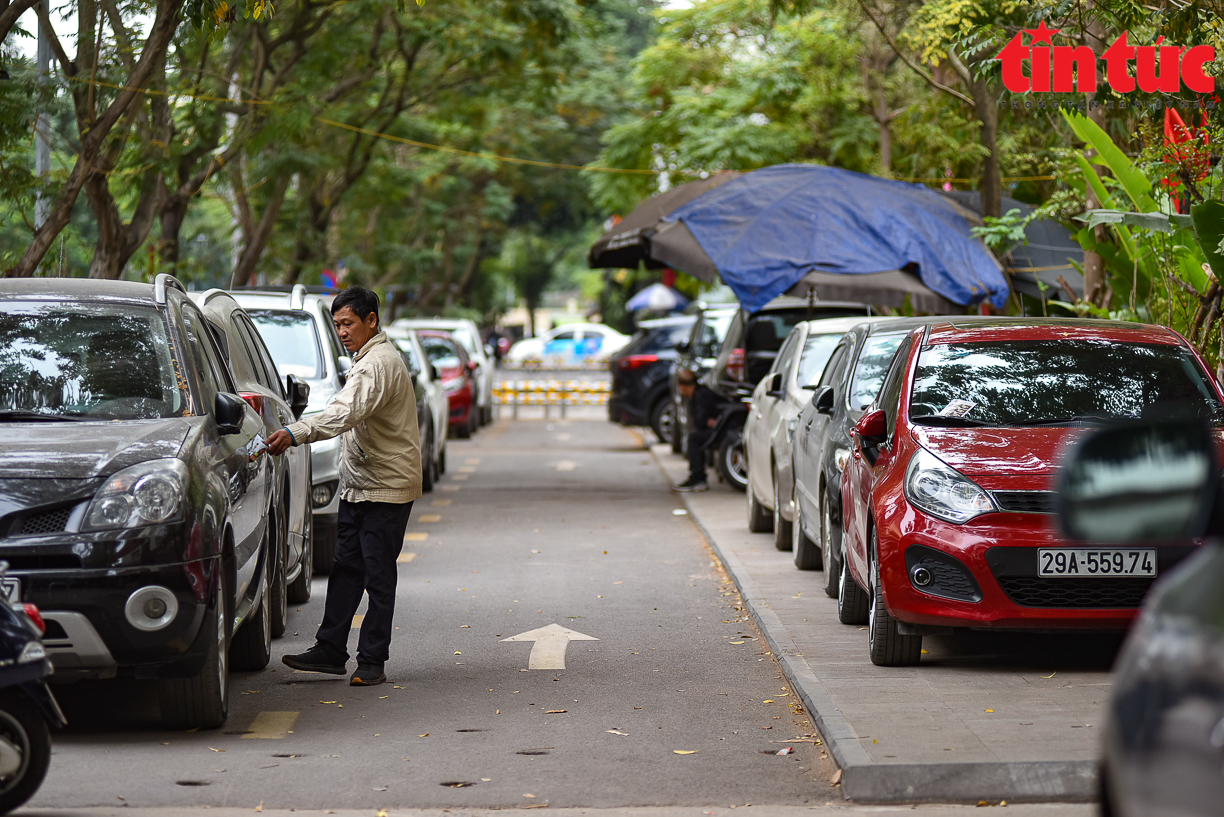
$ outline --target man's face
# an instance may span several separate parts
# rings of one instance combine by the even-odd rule
[[[356,353],[379,331],[377,313],[371,312],[363,321],[350,307],[345,306],[333,313],[333,321],[338,334],[346,349],[351,353]]]

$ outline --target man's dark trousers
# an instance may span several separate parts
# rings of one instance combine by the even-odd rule
[[[323,620],[315,639],[348,660],[347,642],[352,628],[352,621],[364,593],[368,593],[369,601],[358,638],[357,662],[381,666],[388,660],[397,580],[397,563],[413,503],[351,502],[340,499],[336,553],[329,579]]]
[[[713,429],[703,429],[689,432],[687,439],[687,455],[690,469],[689,480],[695,482],[704,482],[706,469],[705,463],[706,450],[715,433]]]

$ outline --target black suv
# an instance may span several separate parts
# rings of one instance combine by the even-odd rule
[[[0,280],[0,558],[10,563],[6,591],[41,608],[47,627],[44,643],[60,678],[127,676],[158,680],[163,721],[172,728],[219,727],[228,715],[228,669],[261,670],[269,660],[268,519],[273,500],[271,463],[263,448],[263,419],[240,397],[203,316],[175,278],[159,274],[153,284],[69,279]]]
[[[673,421],[672,402],[669,378],[678,355],[677,346],[689,337],[696,316],[686,315],[640,322],[638,331],[629,343],[610,358],[609,365],[612,375],[611,393],[609,403],[609,420],[624,425],[649,425],[663,444],[671,442]]]

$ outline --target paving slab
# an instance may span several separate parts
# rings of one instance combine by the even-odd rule
[[[713,481],[709,492],[676,495],[722,561],[843,772],[842,787],[847,798],[862,802],[976,802],[980,801],[1081,802],[1095,799],[1099,731],[1111,684],[1109,671],[1121,638],[1094,635],[1004,634],[926,637],[921,665],[909,668],[876,667],[869,662],[866,626],[844,626],[837,620],[836,601],[827,597],[820,585],[823,573],[796,570],[790,553],[776,550],[772,535],[748,532],[744,495]],[[687,463],[666,446],[654,445],[651,453],[674,484],[687,475]]]

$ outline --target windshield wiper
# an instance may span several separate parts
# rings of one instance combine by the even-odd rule
[[[0,411],[0,422],[13,421],[86,421],[91,418],[81,415],[54,414],[25,410],[10,410],[8,411]]]
[[[1117,418],[1091,414],[1086,414],[1061,418],[1020,421],[1008,424],[1013,426],[1068,425],[1084,422],[1109,423],[1115,421]]]
[[[935,414],[925,414],[910,417],[911,421],[918,424],[932,426],[963,427],[980,427],[991,426],[995,424],[969,418]]]

